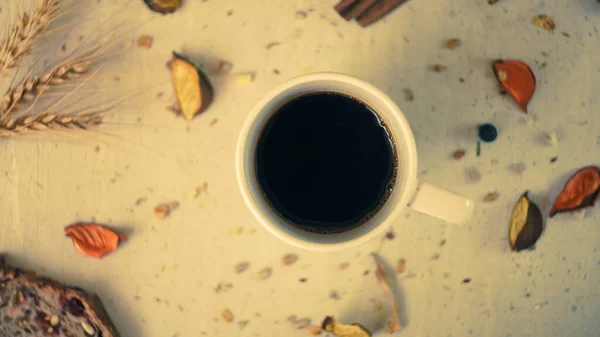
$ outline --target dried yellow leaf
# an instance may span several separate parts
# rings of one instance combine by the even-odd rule
[[[212,101],[213,95],[213,89],[206,75],[197,67],[180,55],[174,52],[170,63],[170,67],[172,74],[172,78],[176,96],[179,107],[184,117],[189,120],[193,119],[196,115],[206,110]]]

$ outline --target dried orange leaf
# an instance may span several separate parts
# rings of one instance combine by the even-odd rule
[[[333,333],[336,337],[372,337],[371,333],[364,327],[358,324],[345,324],[337,322],[333,316],[327,316],[322,323],[321,329],[325,331]]]
[[[193,119],[196,115],[206,110],[212,102],[213,94],[213,89],[206,75],[197,67],[188,60],[174,51],[170,64],[170,68],[172,73],[172,78],[176,96],[179,107],[184,117],[189,120]]]
[[[386,274],[385,267],[382,262],[378,255],[374,254],[375,261],[377,266],[376,273],[377,279],[388,298],[391,303],[392,309],[392,316],[387,325],[387,332],[392,333],[402,330],[401,322],[400,324],[398,310],[397,301],[393,292],[386,278]]]
[[[65,234],[70,237],[76,250],[83,255],[94,257],[100,259],[106,255],[116,250],[121,241],[127,241],[127,237],[121,234],[115,232],[104,226],[95,224],[75,224],[65,228]]]
[[[144,0],[145,4],[153,11],[162,14],[167,14],[172,13],[181,7],[181,0]]]
[[[569,179],[556,199],[550,211],[549,217],[552,217],[558,213],[576,210],[588,207],[593,207],[600,193],[600,167],[590,166],[582,168],[578,171]]]
[[[534,16],[533,23],[534,24],[539,27],[549,31],[553,31],[554,30],[556,26],[553,20],[550,16],[546,15],[539,15],[535,17]]]
[[[523,111],[523,112],[527,113],[527,105],[531,99],[536,89],[536,81],[534,73],[528,65],[522,61],[512,59],[514,60],[498,60],[493,63],[493,68],[497,78],[501,85],[507,93],[513,97]]]

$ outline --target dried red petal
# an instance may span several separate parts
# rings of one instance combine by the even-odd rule
[[[493,63],[493,68],[498,80],[506,92],[512,96],[524,112],[527,113],[527,105],[531,99],[536,89],[536,82],[535,75],[529,66],[525,63],[523,61],[511,59],[512,60],[498,60]]]
[[[593,207],[600,192],[600,167],[590,166],[581,169],[577,172],[569,179],[556,199],[550,211],[549,217],[551,217],[558,213],[576,210],[587,207]]]
[[[65,234],[71,238],[76,250],[83,255],[88,256],[95,257],[100,259],[106,255],[114,251],[118,248],[120,241],[127,241],[127,237],[121,234],[115,232],[103,226],[95,224],[75,224],[65,228]]]

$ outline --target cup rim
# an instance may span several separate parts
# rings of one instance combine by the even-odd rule
[[[282,83],[270,91],[258,101],[250,111],[241,128],[236,147],[236,174],[239,186],[246,205],[257,220],[270,232],[283,241],[297,247],[315,251],[335,251],[359,245],[381,235],[389,226],[390,221],[394,218],[405,208],[416,189],[417,157],[415,140],[409,124],[401,110],[389,96],[373,85],[357,78],[342,74],[330,72],[318,72],[299,76]],[[254,197],[251,186],[247,180],[247,146],[252,134],[265,124],[256,125],[258,119],[265,114],[270,114],[275,111],[264,111],[268,104],[287,91],[295,87],[306,83],[319,81],[340,82],[362,89],[375,97],[388,110],[384,113],[377,111],[385,120],[394,119],[399,128],[402,138],[403,147],[398,147],[398,157],[401,162],[404,179],[401,179],[399,171],[397,184],[403,187],[395,192],[386,203],[390,203],[395,198],[395,206],[383,206],[388,208],[388,212],[381,221],[368,231],[348,240],[337,242],[320,242],[305,240],[291,234],[273,222],[271,218],[261,210]],[[394,138],[398,144],[398,135],[394,133]],[[382,213],[383,209],[377,212]]]

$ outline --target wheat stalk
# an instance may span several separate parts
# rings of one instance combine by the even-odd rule
[[[89,113],[91,114],[75,115],[43,114],[35,116],[23,116],[15,119],[3,120],[0,121],[0,137],[7,137],[19,135],[29,132],[36,131],[67,130],[86,130],[91,127],[100,125],[103,121],[103,116],[98,113]]]
[[[28,54],[36,38],[46,31],[58,14],[59,8],[59,0],[36,0],[36,4],[30,15],[26,13],[21,14],[11,30],[8,37],[2,43],[0,47],[0,75],[2,75],[6,70],[17,66],[24,56]]]
[[[93,53],[71,60],[66,60],[34,77],[26,76],[16,85],[11,86],[4,95],[0,107],[0,118],[6,116],[10,113],[17,110],[20,103],[33,102],[30,106],[41,96],[44,91],[62,84],[70,80],[81,78],[89,69],[94,55]]]

